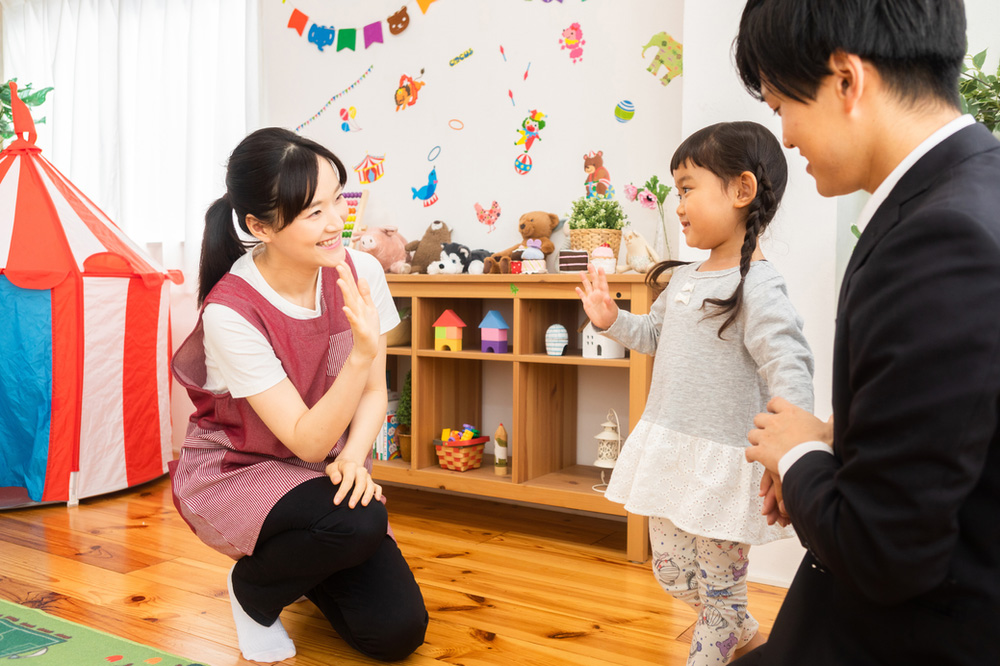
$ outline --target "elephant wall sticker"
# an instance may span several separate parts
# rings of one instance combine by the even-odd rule
[[[665,32],[659,32],[651,37],[648,43],[643,46],[642,57],[644,58],[648,49],[656,47],[656,53],[647,70],[656,77],[661,67],[665,68],[666,72],[660,79],[662,85],[666,86],[675,78],[683,74],[683,45]]]

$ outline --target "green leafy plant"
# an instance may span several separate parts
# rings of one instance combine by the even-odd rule
[[[1000,67],[995,75],[983,72],[982,68],[986,59],[987,49],[973,56],[966,56],[966,61],[963,65],[959,86],[963,112],[973,115],[977,121],[983,124],[991,131],[996,132],[1000,126]]]
[[[15,137],[11,104],[11,98],[10,81],[18,82],[16,78],[11,78],[0,87],[0,131],[1,143]],[[27,84],[23,86],[18,85],[18,97],[29,107],[34,107],[44,103],[46,97],[54,88],[48,87],[32,92],[32,84]],[[45,117],[33,119],[37,125],[45,122]]]
[[[605,229],[620,230],[626,223],[627,217],[618,201],[613,199],[582,196],[572,203],[572,209],[567,223],[570,229]]]
[[[411,372],[408,371],[404,381],[403,387],[400,393],[398,404],[396,410],[396,417],[400,426],[404,426],[408,430],[411,423]]]

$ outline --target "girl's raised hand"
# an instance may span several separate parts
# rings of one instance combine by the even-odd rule
[[[607,280],[603,268],[597,268],[592,264],[588,264],[587,273],[580,272],[583,288],[576,288],[576,292],[581,298],[584,310],[595,327],[602,330],[609,328],[617,318],[619,308],[610,296]]]
[[[344,297],[344,303],[343,310],[348,319],[352,330],[354,341],[354,350],[366,358],[375,358],[378,351],[378,345],[380,334],[379,317],[377,309],[372,299],[370,289],[366,280],[362,278],[356,283],[348,266],[344,262],[335,266],[340,276],[337,283]]]

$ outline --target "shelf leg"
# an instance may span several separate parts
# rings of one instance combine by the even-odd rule
[[[648,517],[630,513],[627,516],[627,560],[641,564],[646,562],[649,558],[649,544]]]

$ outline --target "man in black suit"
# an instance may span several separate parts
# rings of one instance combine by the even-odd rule
[[[999,665],[1000,650],[1000,143],[987,129],[960,113],[957,80],[966,48],[964,6],[960,0],[748,0],[734,50],[743,84],[781,116],[784,144],[804,155],[822,196],[836,196],[862,189],[873,194],[858,220],[863,231],[847,267],[840,294],[835,333],[832,422],[826,423],[776,397],[755,421],[746,456],[780,475],[785,510],[808,551],[791,585],[767,643],[736,662],[742,665]],[[777,519],[778,498],[771,487],[765,508]]]

